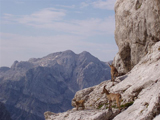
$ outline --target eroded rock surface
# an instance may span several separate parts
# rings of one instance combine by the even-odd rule
[[[158,0],[117,0],[116,4],[115,5],[115,17],[116,21],[115,38],[117,44],[119,48],[119,51],[115,57],[114,62],[115,65],[119,72],[126,73],[132,69],[150,50],[151,46],[155,44],[156,42],[160,41],[160,1]]]
[[[91,110],[87,109],[89,110],[81,110],[77,111],[74,109],[69,111],[68,111],[64,113],[60,113],[56,114],[48,112],[46,112],[44,113],[45,117],[46,120],[108,120],[113,118],[113,113],[114,115],[118,113],[115,109],[114,112],[113,112],[106,110],[97,110],[95,109]]]

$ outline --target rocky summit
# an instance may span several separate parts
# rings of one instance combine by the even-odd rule
[[[81,90],[77,92],[76,93],[73,99],[80,100],[85,100],[85,109],[83,110],[80,106],[78,110],[74,108],[63,113],[54,113],[47,111],[44,114],[46,120],[112,120],[110,119],[117,120],[159,120],[160,116],[160,42],[158,42],[153,46],[152,47],[150,53],[149,53],[143,58],[141,60],[131,71],[124,75],[116,78],[114,85],[110,80],[102,82],[98,85]],[[105,85],[106,85],[106,89],[111,93],[117,93],[121,94],[122,98],[121,103],[120,110],[116,107],[116,103],[112,102],[112,109],[108,109],[109,106],[108,101],[106,94],[101,94]],[[72,104],[75,108],[75,101],[73,100]]]
[[[9,111],[10,115],[13,120],[44,120],[43,112],[47,111],[51,111],[56,113],[65,111],[72,108],[71,101],[74,96],[75,92],[82,89],[96,85],[100,83],[105,80],[110,79],[110,69],[108,65],[85,51],[79,54],[76,54],[70,50],[50,54],[42,58],[32,58],[27,61],[20,61],[22,62],[15,61],[11,67],[12,68],[4,67],[0,67],[0,101],[5,105],[7,110]]]

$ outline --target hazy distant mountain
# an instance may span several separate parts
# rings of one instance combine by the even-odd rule
[[[71,108],[71,99],[73,98],[76,91],[84,88],[96,85],[105,80],[110,79],[110,68],[103,62],[102,62],[87,52],[83,52],[79,54],[76,54],[68,49],[67,51],[50,54],[42,58],[33,58],[28,61],[19,62],[15,61],[11,68],[5,67],[0,67],[0,101],[4,103],[10,113],[13,120],[43,120],[44,118],[43,114],[45,111],[60,112],[65,111]]]
[[[6,109],[5,105],[4,104],[0,102],[0,120],[11,120],[10,114],[9,113]]]

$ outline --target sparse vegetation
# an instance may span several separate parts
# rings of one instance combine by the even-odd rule
[[[100,105],[99,105],[97,109],[100,109],[104,104]]]
[[[98,98],[97,101],[101,99],[99,98]]]
[[[126,104],[119,106],[122,108],[127,108],[133,104],[133,102],[129,102],[131,103],[126,103]],[[106,103],[104,104],[99,105],[97,109],[103,108],[101,107],[105,105],[106,105],[106,109],[110,108],[108,107],[108,103]],[[113,106],[112,104],[112,108],[119,108],[116,106],[116,102]]]
[[[123,90],[123,94],[125,91],[127,90]]]
[[[144,105],[146,106],[147,109],[149,105],[149,103],[146,102]]]
[[[141,110],[140,113],[142,114],[144,110]]]
[[[90,107],[94,106],[92,105],[91,103]]]
[[[127,108],[133,104],[135,102],[131,101],[133,102],[125,103],[126,104],[119,106],[122,108]]]
[[[137,7],[137,9],[141,9],[140,8],[142,4],[139,4]]]
[[[108,105],[108,103],[103,104],[99,105],[97,109],[103,108],[101,107],[104,105]],[[108,108],[107,106],[106,109]]]
[[[116,108],[116,105],[112,105],[112,108]]]

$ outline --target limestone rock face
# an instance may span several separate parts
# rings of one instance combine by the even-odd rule
[[[111,81],[105,81],[101,83],[98,85],[88,88],[86,88],[77,92],[76,93],[73,99],[80,100],[85,100],[85,110],[79,109],[78,111],[73,108],[72,110],[62,113],[55,114],[50,112],[46,113],[45,112],[45,116],[46,120],[80,120],[78,119],[85,120],[103,120],[105,119],[110,120],[108,119],[118,120],[159,120],[160,116],[160,42],[157,42],[156,44],[151,47],[150,53],[146,53],[148,54],[143,58],[141,60],[131,71],[124,75],[116,78],[114,86]],[[115,108],[115,104],[113,102],[112,105],[112,113],[108,108],[108,100],[105,94],[101,94],[103,89],[104,85],[106,85],[106,89],[111,93],[120,93],[122,96],[121,109],[120,113],[118,108]],[[73,100],[72,102],[72,106],[76,106]]]
[[[119,48],[119,51],[115,57],[114,62],[115,65],[119,72],[126,73],[132,69],[150,50],[151,46],[155,44],[156,42],[160,41],[160,1],[158,0],[117,0],[115,6],[115,16],[116,22],[115,35],[115,39],[117,44]]]

